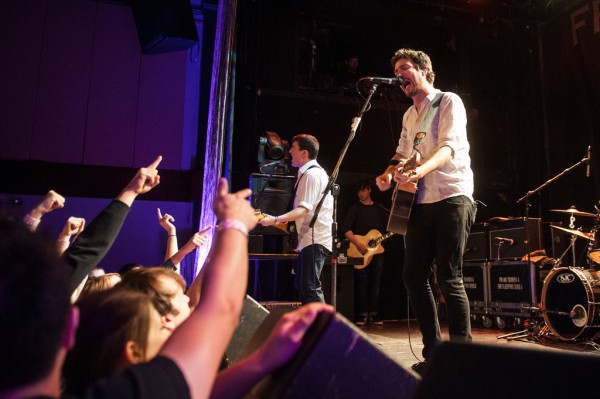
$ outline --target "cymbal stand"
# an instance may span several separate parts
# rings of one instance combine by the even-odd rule
[[[540,336],[545,336],[550,332],[544,320],[538,321],[534,319],[530,319],[530,325],[526,329],[519,331],[497,336],[497,339],[506,339],[507,341],[528,339],[529,340],[540,341]],[[540,309],[536,307],[529,307],[523,309],[532,311],[532,315],[533,314],[540,311]]]

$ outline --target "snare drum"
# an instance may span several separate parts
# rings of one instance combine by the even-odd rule
[[[594,270],[586,270],[570,267],[560,267],[552,270],[545,279],[542,291],[542,308],[544,320],[551,331],[561,339],[573,341],[578,340],[591,339],[596,332],[600,331],[600,305],[598,301],[600,297],[600,271]]]

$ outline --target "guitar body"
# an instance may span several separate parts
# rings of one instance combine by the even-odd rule
[[[406,233],[411,212],[416,197],[417,187],[417,182],[398,183],[392,195],[392,204],[388,221],[387,230],[404,236]],[[409,175],[416,169],[420,161],[419,153],[415,152],[410,158],[405,161],[399,172]],[[425,133],[418,133],[417,136],[421,141],[424,137]]]
[[[347,252],[348,257],[363,258],[363,264],[354,266],[355,269],[363,269],[369,265],[374,255],[380,254],[384,252],[384,249],[381,243],[396,233],[389,232],[383,235],[376,229],[372,229],[365,236],[355,235],[356,239],[368,248],[368,252],[364,255],[360,253],[360,252],[353,243],[350,243]]]
[[[405,184],[398,184],[392,196],[392,204],[388,221],[387,230],[398,234],[405,235],[407,230],[408,223],[413,205],[416,197],[417,187],[416,183],[409,183]]]

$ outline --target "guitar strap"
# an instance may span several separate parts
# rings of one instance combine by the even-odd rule
[[[439,91],[434,97],[427,105],[423,111],[418,117],[416,122],[420,129],[420,130],[415,136],[413,147],[414,148],[421,143],[424,139],[426,135],[431,129],[431,124],[438,110],[442,97],[444,93]]]
[[[294,201],[298,186],[302,178],[303,178],[307,171],[315,167],[320,167],[317,165],[313,165],[309,167],[296,182],[294,186],[292,196],[289,203],[288,204],[287,208],[286,208],[288,211],[292,209],[293,205],[293,201]]]
[[[289,237],[288,244],[291,250],[295,250],[298,245],[298,236],[295,221],[290,221],[292,222],[288,222],[288,227]],[[317,165],[313,165],[306,169],[306,170],[300,177],[297,181],[294,187],[292,196],[288,205],[287,210],[292,210],[293,204],[297,191],[298,186],[300,182],[304,176],[310,169],[316,167],[320,167]]]

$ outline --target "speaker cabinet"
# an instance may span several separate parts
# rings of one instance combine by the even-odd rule
[[[488,280],[489,276],[488,269],[488,264],[485,262],[465,262],[463,265],[463,278],[465,290],[468,296],[471,314],[487,314],[489,305],[489,284]]]
[[[336,310],[350,320],[354,320],[354,266],[349,264],[337,264],[336,269]],[[326,260],[321,276],[321,282],[326,303],[332,304],[331,283],[331,263]]]
[[[552,268],[552,263],[542,263],[538,264],[519,261],[499,261],[489,263],[490,305],[490,313],[497,315],[520,316],[529,316],[533,311],[527,308],[531,306],[537,307],[541,302],[541,294],[545,278]]]
[[[188,49],[199,42],[198,34],[196,28],[190,1],[186,0],[131,0],[131,4],[142,51],[145,54],[156,54]]]
[[[428,362],[428,368],[414,395],[415,399],[479,398],[494,399],[521,398],[535,399],[562,398],[583,398],[594,397],[599,393],[595,384],[585,383],[597,380],[597,374],[600,367],[600,357],[594,354],[577,353],[570,351],[528,349],[496,345],[471,344],[443,342],[434,351]]]
[[[515,260],[519,260],[529,252],[536,250],[542,249],[542,238],[541,219],[537,218],[529,218],[526,220],[522,218],[493,222],[491,222],[489,228],[489,255],[491,259]],[[512,243],[503,242],[500,238],[512,239]],[[527,242],[527,234],[530,237],[529,246]]]
[[[259,210],[263,213],[276,216],[281,215],[291,209],[293,191],[295,182],[295,176],[276,175],[272,175],[253,173],[250,178],[250,186],[252,190],[251,204],[255,209]],[[272,226],[262,226],[258,225],[252,230],[252,234],[279,235],[287,234],[288,233]]]
[[[231,340],[226,350],[224,363],[228,366],[232,364],[238,357],[241,351],[263,323],[269,314],[268,310],[257,302],[250,296],[246,295],[243,306],[239,324],[233,335]]]
[[[386,355],[370,341],[366,335],[355,327],[341,315],[320,314],[304,336],[301,347],[289,363],[260,382],[248,397],[253,398],[315,399],[324,398],[394,398],[399,399],[411,397],[420,379],[414,372],[405,369]]]
[[[463,260],[468,261],[485,262],[490,258],[488,241],[489,237],[489,223],[477,223],[472,226],[463,255]]]

